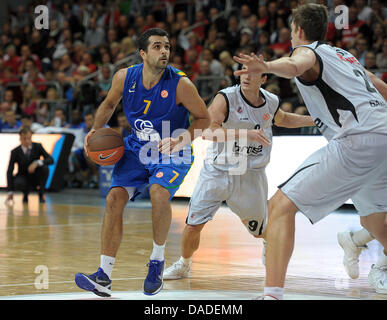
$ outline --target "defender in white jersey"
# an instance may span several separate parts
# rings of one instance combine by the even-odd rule
[[[279,107],[279,97],[261,88],[261,84],[265,82],[266,76],[256,75],[242,75],[240,85],[233,86],[219,91],[208,109],[211,119],[210,127],[204,131],[203,138],[213,141],[208,148],[206,158],[198,180],[191,198],[185,228],[182,235],[182,249],[181,258],[164,272],[164,280],[170,280],[188,277],[193,253],[198,249],[200,238],[200,233],[206,223],[211,220],[224,200],[231,210],[238,215],[249,232],[256,237],[262,237],[267,220],[267,209],[268,187],[265,169],[270,160],[272,133],[272,123],[278,126],[291,127],[314,126],[312,117],[283,112]]]
[[[263,61],[262,57],[242,55],[234,60],[247,65],[248,69],[235,72],[236,76],[245,73],[273,73],[281,77],[290,78],[297,77],[296,82],[310,114],[318,125],[325,125],[333,130],[334,134],[327,146],[312,154],[304,163],[279,189],[269,202],[269,215],[265,235],[267,243],[266,260],[266,282],[263,298],[267,295],[283,298],[283,290],[287,267],[293,250],[295,215],[298,210],[305,214],[314,224],[336,209],[348,199],[361,198],[359,209],[362,225],[387,249],[387,227],[385,220],[387,209],[387,105],[381,93],[386,89],[385,84],[363,69],[354,57],[345,51],[322,43],[327,30],[327,10],[325,6],[313,4],[305,4],[293,10],[292,33],[292,45],[294,49],[291,56],[268,62]],[[383,291],[387,286],[385,266],[380,269],[379,291]]]

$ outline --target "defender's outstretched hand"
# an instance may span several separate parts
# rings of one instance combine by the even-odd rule
[[[250,56],[242,53],[238,55],[240,56],[234,56],[233,59],[237,62],[246,66],[246,68],[241,70],[234,71],[234,76],[239,76],[243,74],[260,73],[267,73],[268,69],[267,63],[264,60],[262,54],[258,57],[253,53],[250,54]]]

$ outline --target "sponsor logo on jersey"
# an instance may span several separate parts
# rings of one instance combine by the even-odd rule
[[[133,82],[131,88],[129,89],[129,93],[131,93],[135,92],[136,82]]]
[[[263,120],[266,121],[270,119],[270,115],[271,114],[267,113],[263,116]]]
[[[168,91],[166,90],[162,90],[161,93],[161,97],[163,98],[167,98],[168,96]]]
[[[148,120],[138,119],[134,122],[134,126],[136,130],[136,135],[138,139],[146,141],[157,141],[161,140],[160,137],[159,133],[155,131],[152,122]]]
[[[262,145],[256,146],[240,146],[238,143],[238,141],[235,141],[233,147],[233,152],[236,154],[244,154],[248,156],[256,156],[261,155],[263,148],[263,146]]]
[[[161,171],[157,173],[156,176],[158,178],[162,178],[164,174],[163,173],[162,171]]]
[[[239,113],[243,112],[242,111],[242,108],[240,106],[237,111]]]

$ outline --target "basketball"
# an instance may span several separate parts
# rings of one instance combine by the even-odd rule
[[[97,130],[94,134],[92,134],[88,141],[88,154],[91,160],[97,164],[104,166],[110,165],[114,164],[120,160],[123,155],[124,151],[124,143],[121,134],[114,130],[110,128],[102,128]]]

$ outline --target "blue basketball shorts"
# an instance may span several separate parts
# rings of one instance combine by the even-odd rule
[[[132,150],[126,148],[123,156],[115,165],[113,171],[110,189],[116,187],[135,187],[136,190],[130,200],[134,201],[137,196],[148,186],[154,184],[158,184],[167,189],[170,193],[170,200],[171,200],[189,171],[195,158],[192,155],[192,160],[190,164],[185,163],[177,164],[172,162],[168,164],[160,163],[154,163],[144,164],[140,161],[138,153]]]

